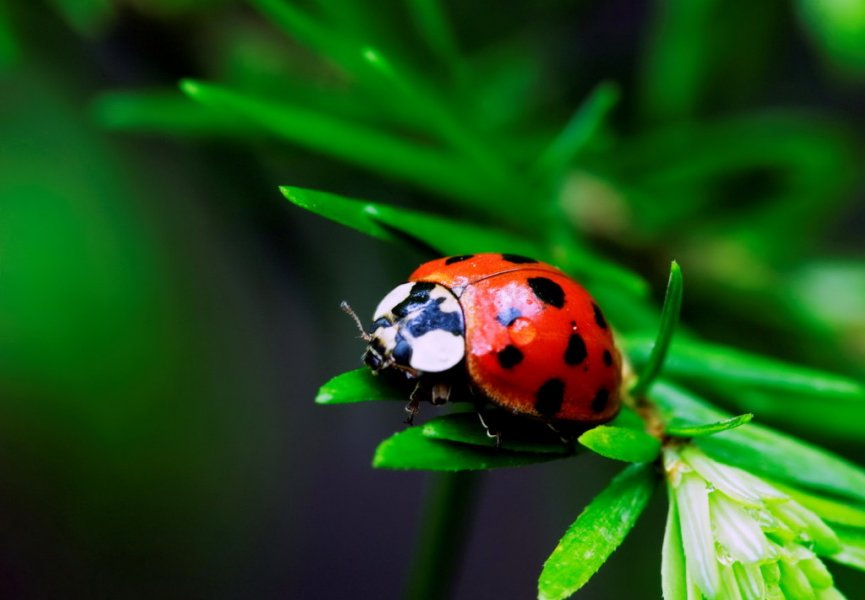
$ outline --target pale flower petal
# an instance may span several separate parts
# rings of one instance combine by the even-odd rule
[[[675,490],[676,500],[679,507],[687,507],[679,513],[682,535],[682,539],[686,560],[686,568],[707,598],[713,599],[717,596],[720,586],[720,579],[709,512],[708,489],[705,480],[692,473],[683,473]]]

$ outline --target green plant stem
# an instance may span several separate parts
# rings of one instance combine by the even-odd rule
[[[466,537],[467,529],[476,497],[479,479],[478,474],[473,472],[437,473],[431,476],[422,518],[422,523],[410,568],[405,596],[409,600],[439,600],[449,597],[457,567],[461,559],[461,550]]]

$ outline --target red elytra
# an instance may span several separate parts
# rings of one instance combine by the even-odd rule
[[[553,266],[521,256],[505,254],[479,254],[442,258],[422,264],[409,278],[409,282],[433,282],[450,289],[458,299],[465,319],[466,368],[472,383],[494,403],[515,413],[544,419],[596,423],[608,421],[616,415],[620,405],[621,358],[606,320],[591,296],[582,286]]]

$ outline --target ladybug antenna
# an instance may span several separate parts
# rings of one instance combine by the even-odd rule
[[[371,336],[366,332],[363,326],[361,321],[357,315],[346,301],[341,301],[340,306],[341,310],[351,317],[354,321],[360,333],[363,340],[368,342],[371,340]]]

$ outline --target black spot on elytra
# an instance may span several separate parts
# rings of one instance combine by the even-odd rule
[[[516,347],[512,345],[508,345],[504,349],[497,353],[497,358],[501,367],[505,369],[511,369],[522,361],[524,357],[523,353]]]
[[[593,306],[594,316],[596,323],[603,329],[607,329],[608,326],[605,318],[598,305],[593,303],[592,306]]]
[[[558,308],[562,308],[565,303],[565,293],[561,286],[549,278],[543,277],[534,277],[527,280],[530,287],[538,299],[545,303]]]
[[[509,327],[515,320],[521,316],[521,312],[515,307],[511,307],[499,313],[496,318],[499,323],[505,327]]]
[[[512,254],[502,254],[502,259],[509,262],[516,264],[522,264],[537,263],[538,261],[534,259],[520,255]]]
[[[612,353],[608,350],[604,350],[603,356],[603,360],[604,364],[608,367],[612,365],[613,361]]]
[[[569,340],[564,356],[565,363],[572,366],[578,365],[584,361],[587,356],[587,350],[586,345],[582,337],[579,333],[572,333]]]
[[[600,413],[604,411],[607,406],[609,399],[609,391],[601,387],[596,393],[591,403],[591,407],[592,411],[596,413]]]
[[[554,378],[545,382],[538,390],[536,394],[535,408],[540,415],[547,417],[553,417],[560,411],[564,400],[565,383],[559,379]]]
[[[454,256],[448,257],[445,261],[445,265],[449,265],[471,259],[475,256],[473,254],[464,255]]]

